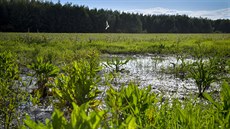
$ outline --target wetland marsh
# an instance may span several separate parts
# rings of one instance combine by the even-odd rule
[[[49,118],[53,121],[63,122],[61,126],[69,127],[72,123],[76,122],[72,116],[77,115],[79,119],[83,120],[85,125],[97,128],[126,128],[129,126],[134,126],[138,128],[164,128],[168,127],[177,128],[226,128],[230,127],[230,107],[229,102],[230,98],[230,89],[229,85],[230,81],[230,34],[109,34],[105,33],[97,34],[87,34],[29,33],[0,33],[0,54],[1,86],[1,124],[3,128],[13,127],[32,128],[38,126],[36,122],[43,122],[40,127],[49,127],[53,122],[45,123],[45,118]],[[41,118],[36,117],[32,108],[40,109],[35,113]],[[203,125],[193,126],[198,124],[203,121]],[[21,111],[21,105],[26,105]],[[83,115],[78,115],[80,111]],[[87,110],[86,114],[83,113]]]

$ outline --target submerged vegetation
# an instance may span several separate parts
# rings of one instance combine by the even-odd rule
[[[230,35],[226,34],[80,34],[10,33],[0,33],[0,128],[30,128],[34,129],[47,128],[64,128],[68,129],[75,128],[138,128],[204,128],[211,129],[218,128],[225,129],[230,128],[230,81],[229,77],[230,71]],[[183,98],[167,98],[165,93],[155,93],[152,89],[151,85],[143,87],[133,81],[126,83],[113,83],[113,79],[119,79],[119,75],[128,72],[123,66],[130,62],[132,58],[123,59],[116,56],[106,56],[106,54],[127,54],[131,57],[132,54],[153,54],[157,55],[154,69],[157,67],[157,62],[161,62],[160,55],[172,55],[176,57],[178,63],[171,63],[172,67],[162,69],[161,73],[172,74],[181,79],[193,79],[197,87],[197,92]],[[44,121],[32,116],[42,107],[51,106],[55,109],[51,111],[52,116]],[[217,83],[218,88],[217,93],[211,90],[213,83]],[[105,68],[109,69],[109,73],[102,73]],[[37,108],[33,112],[27,111],[31,108]],[[189,61],[185,60],[188,58],[192,59]],[[113,76],[109,76],[111,72]]]

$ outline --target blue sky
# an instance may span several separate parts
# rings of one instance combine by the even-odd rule
[[[67,2],[71,2],[72,4],[83,5],[89,7],[90,9],[95,8],[101,9],[100,8],[116,10],[122,11],[129,12],[148,14],[185,14],[194,17],[206,17],[212,19],[216,19],[221,18],[230,19],[230,0],[61,0],[59,1],[63,4]],[[55,3],[59,0],[50,0]]]

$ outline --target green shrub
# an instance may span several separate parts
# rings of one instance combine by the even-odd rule
[[[18,108],[22,103],[25,99],[26,93],[25,91],[22,91],[20,83],[21,81],[19,77],[19,73],[20,74],[18,65],[16,61],[16,55],[15,55],[10,52],[2,52],[4,53],[0,53],[0,126],[1,124],[0,128],[4,128],[7,129],[12,128],[21,124],[18,118],[20,116],[20,112],[17,111]],[[13,122],[14,120],[14,124]]]
[[[33,94],[39,94],[43,99],[48,96],[49,88],[48,86],[50,82],[51,84],[52,82],[56,76],[57,76],[59,72],[59,68],[55,66],[49,62],[44,62],[42,57],[37,57],[37,58],[36,62],[32,63],[33,64],[28,65],[28,69],[29,68],[34,71],[33,72],[31,76],[35,77],[37,81],[36,83],[37,89],[33,91],[36,92]]]
[[[71,65],[66,67],[63,71],[65,73],[61,73],[55,80],[54,88],[53,89],[59,101],[60,102],[61,102],[60,106],[62,107],[66,107],[72,108],[70,104],[74,102],[75,103],[80,106],[81,105],[87,102],[92,102],[97,96],[100,92],[97,87],[98,79],[99,79],[97,73],[100,69],[93,64],[90,64],[94,62],[91,62],[90,62],[82,60],[80,61],[74,61]]]

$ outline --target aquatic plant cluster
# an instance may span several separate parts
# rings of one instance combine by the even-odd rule
[[[26,34],[7,33],[0,33],[0,128],[30,128],[35,129],[46,128],[64,128],[68,129],[75,128],[164,128],[230,128],[230,70],[229,47],[230,36],[225,34],[210,34],[206,35],[194,34],[190,35],[158,34],[151,35],[139,34],[134,35],[122,34]],[[186,96],[183,99],[175,97],[165,97],[167,94],[154,92],[152,85],[142,86],[134,80],[124,83],[120,82],[124,74],[129,74],[130,71],[125,66],[132,61],[133,54],[150,54],[158,55],[153,58],[155,65],[154,70],[162,60],[161,55],[172,55],[176,58],[176,62],[171,62],[170,67],[163,67],[157,72],[172,75],[179,79],[183,80],[192,79],[197,87],[197,91]],[[211,90],[213,84],[217,84],[218,90]],[[49,111],[50,116],[43,118],[39,118]],[[130,54],[127,56],[121,56],[116,54]],[[112,56],[105,56],[112,53],[115,54]]]

